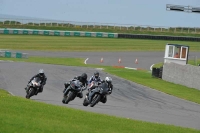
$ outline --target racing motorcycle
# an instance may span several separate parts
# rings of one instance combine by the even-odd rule
[[[106,97],[105,99],[106,95],[110,94],[109,93],[109,89],[108,86],[105,82],[101,83],[93,82],[92,84],[95,88],[90,91],[88,95],[87,94],[83,102],[83,105],[86,106],[91,105],[89,106],[94,107],[99,101],[103,103],[107,102],[106,101]]]
[[[28,99],[37,93],[35,92],[38,92],[41,84],[41,81],[39,77],[37,77],[33,79],[27,86],[28,87],[26,92],[27,94],[26,95],[27,100]]]
[[[63,98],[62,103],[67,104],[71,101],[75,99],[75,97],[77,97],[80,92],[81,92],[85,89],[82,88],[82,84],[79,80],[75,79],[73,79],[69,84],[65,84],[65,88],[63,92],[64,94]]]

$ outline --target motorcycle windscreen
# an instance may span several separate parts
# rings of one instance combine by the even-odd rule
[[[107,94],[109,89],[107,84],[106,83],[102,83],[99,87],[101,88],[101,94]]]
[[[77,80],[72,82],[71,81],[71,85],[70,83],[71,88],[76,90],[80,90],[81,86],[81,83]]]
[[[42,81],[39,79],[41,78],[37,77],[33,79],[35,80],[34,81],[38,83]]]

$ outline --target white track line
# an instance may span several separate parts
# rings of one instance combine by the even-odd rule
[[[84,64],[87,64],[87,60],[90,58],[87,58],[84,62]]]
[[[13,93],[8,91],[12,96],[15,96]]]
[[[124,67],[124,68],[128,69],[137,70],[137,68],[136,68]]]
[[[5,60],[0,60],[0,62],[13,62],[15,61]]]
[[[154,64],[152,64],[150,68],[151,72],[152,70],[152,68]]]

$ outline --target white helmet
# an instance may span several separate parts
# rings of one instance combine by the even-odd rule
[[[39,74],[42,78],[44,75],[44,70],[42,69],[39,70]]]
[[[106,77],[105,80],[107,83],[111,83],[112,82],[112,78],[110,77]]]

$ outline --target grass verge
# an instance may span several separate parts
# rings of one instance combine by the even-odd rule
[[[9,95],[6,91],[0,89],[0,128],[1,126],[0,132],[5,133],[48,133],[56,133],[54,132],[62,133],[66,132],[75,133],[79,132],[84,133],[103,133],[101,132],[108,133],[128,133],[133,132],[142,133],[146,132],[151,133],[173,133],[171,132],[178,133],[198,133],[199,130],[178,127],[170,125],[157,124],[146,122],[139,121],[111,116],[94,113],[87,112],[70,108],[41,103],[32,100],[28,100],[23,98]]]
[[[1,41],[0,46],[1,49],[24,50],[29,50],[56,51],[164,51],[166,43],[181,44],[190,46],[190,51],[200,51],[200,47],[198,42],[173,41],[159,40],[153,40],[131,39],[121,39],[107,38],[103,38],[73,37],[49,36],[27,35],[2,35],[1,33],[0,37]]]
[[[147,86],[156,90],[158,90],[171,95],[187,100],[198,103],[200,104],[200,99],[199,94],[200,96],[200,91],[196,89],[192,88],[188,88],[188,87],[172,83],[159,79],[155,78],[153,78],[149,72],[145,71],[138,71],[120,68],[114,68],[110,66],[94,65],[87,64],[86,66],[84,63],[84,59],[68,58],[59,58],[41,57],[30,57],[29,59],[25,59],[7,58],[0,58],[0,60],[8,60],[19,61],[34,62],[38,63],[55,64],[73,66],[93,67],[99,67],[104,68],[106,72],[134,82],[142,85]]]

